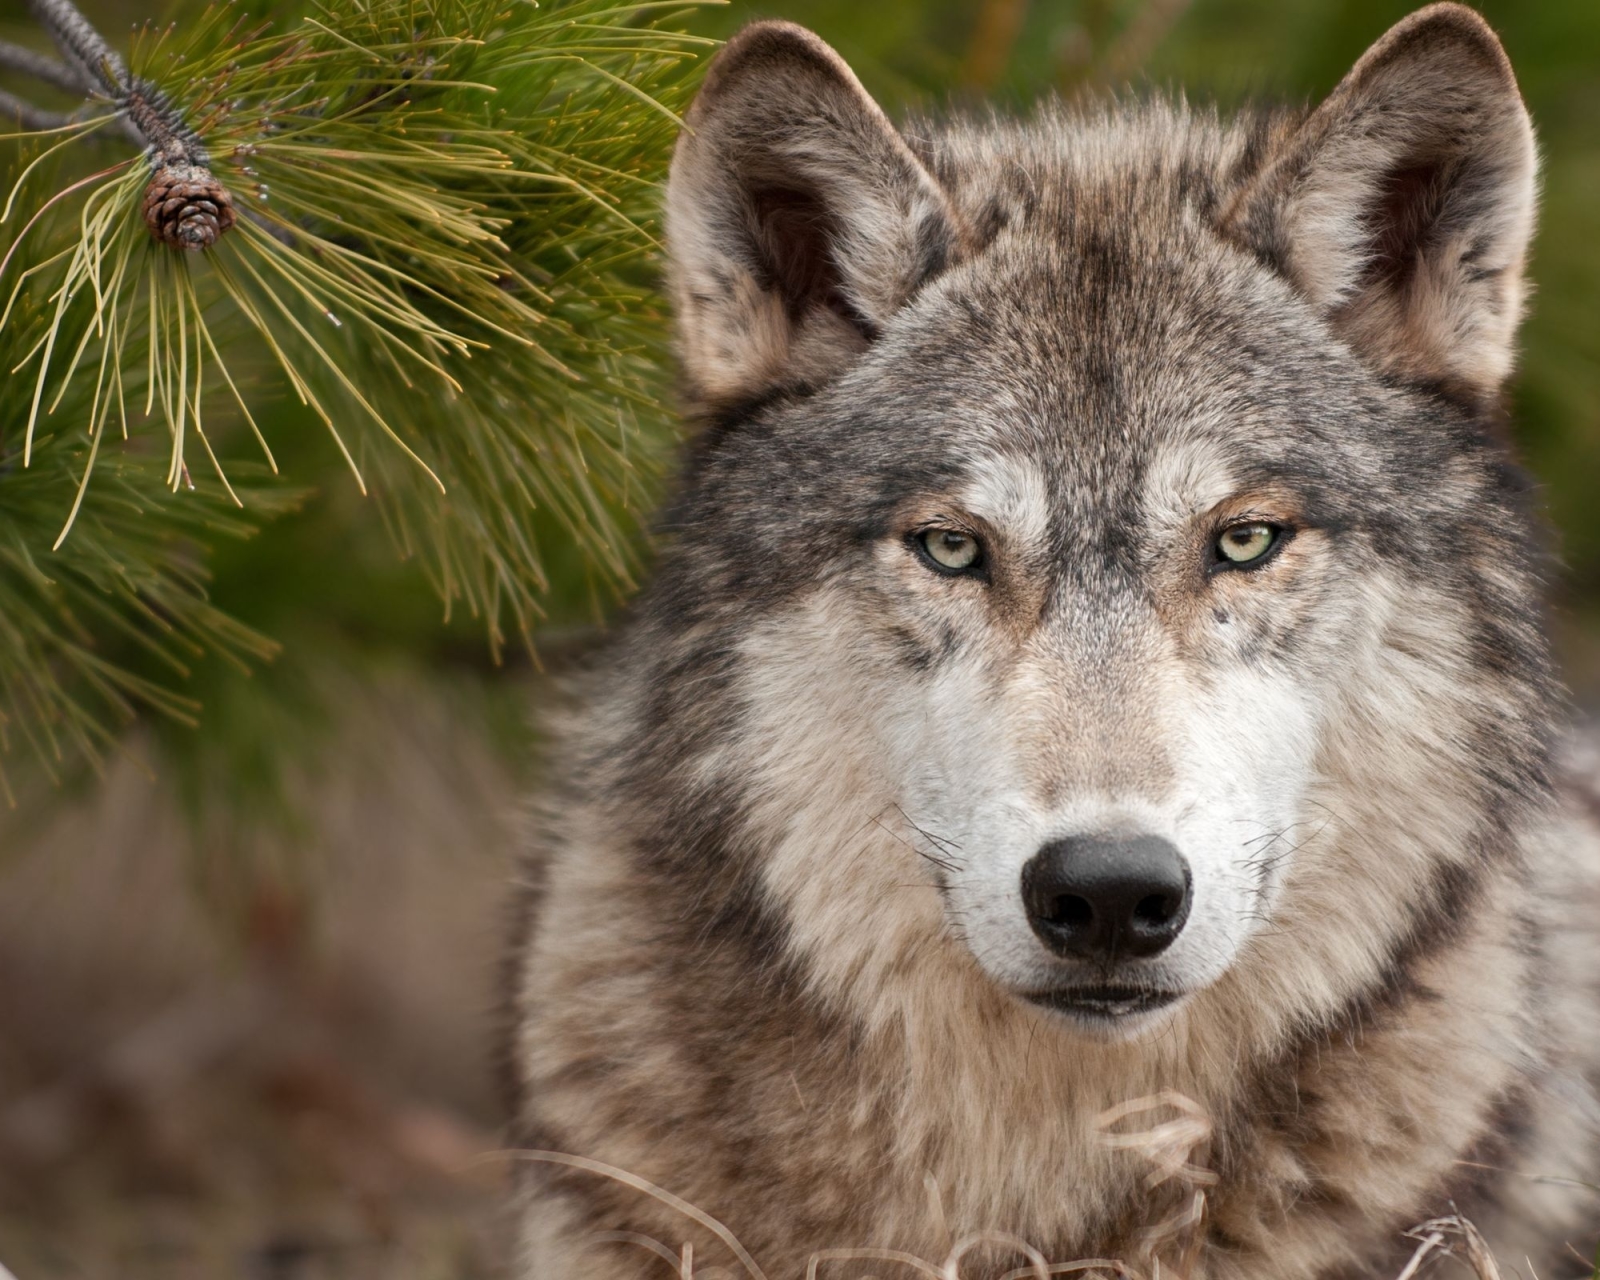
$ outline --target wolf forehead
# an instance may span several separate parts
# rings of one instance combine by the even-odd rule
[[[1219,223],[1260,162],[1266,138],[1285,127],[1277,115],[1231,121],[1158,98],[1083,115],[1052,106],[1028,121],[918,122],[906,136],[974,233],[959,257],[928,254],[935,265],[842,370],[786,381],[707,415],[691,455],[690,484],[726,520],[733,506],[781,507],[802,524],[850,516],[864,535],[884,531],[908,493],[972,498],[997,518],[1024,518],[1047,506],[1056,538],[1081,525],[1134,527],[1180,503],[1206,507],[1232,493],[1276,489],[1293,495],[1299,513],[1324,523],[1425,516],[1470,502],[1484,479],[1474,413],[1446,398],[1384,381],[1329,334],[1271,264],[1227,239]]]
[[[1313,111],[1249,110],[1231,119],[1164,98],[1078,109],[1048,104],[1026,120],[962,119],[894,126],[834,52],[811,33],[782,22],[749,27],[716,58],[676,148],[667,200],[669,263],[687,402],[702,423],[672,523],[725,542],[731,560],[772,565],[739,584],[764,590],[864,538],[888,531],[910,495],[960,497],[982,474],[1021,477],[1013,488],[1047,504],[1059,538],[1081,525],[1102,544],[1218,491],[1275,489],[1318,527],[1366,532],[1387,553],[1436,563],[1466,536],[1515,542],[1526,527],[1523,484],[1492,431],[1523,300],[1522,265],[1533,213],[1535,154],[1527,115],[1494,35],[1469,11],[1445,4],[1421,12],[1374,47],[1327,101]],[[740,520],[782,505],[785,521]]]

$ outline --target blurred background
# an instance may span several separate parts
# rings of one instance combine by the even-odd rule
[[[252,541],[218,549],[213,600],[283,646],[279,657],[245,675],[222,661],[199,664],[186,689],[204,706],[198,727],[143,722],[101,768],[18,777],[14,804],[0,813],[0,1262],[22,1280],[38,1277],[486,1277],[506,1274],[496,1196],[502,1181],[492,1063],[494,980],[520,797],[530,785],[537,712],[551,674],[592,640],[616,605],[553,536],[545,537],[550,586],[533,654],[512,647],[493,659],[479,618],[444,618],[419,566],[402,560],[354,486],[331,481],[326,437],[297,426],[274,435],[285,475],[308,490],[302,504]],[[1398,0],[792,0],[685,11],[684,28],[721,39],[754,16],[791,17],[832,41],[891,112],[990,101],[1019,108],[1037,97],[1132,85],[1181,86],[1193,97],[1318,97],[1409,4]],[[1554,626],[1580,705],[1600,697],[1600,202],[1600,6],[1589,0],[1495,0],[1480,7],[1504,38],[1538,127],[1544,156],[1543,214],[1532,270],[1537,286],[1513,396],[1520,445],[1559,532],[1565,569]],[[161,12],[156,0],[110,0],[84,6],[111,37]],[[39,44],[21,0],[2,0],[0,37]]]

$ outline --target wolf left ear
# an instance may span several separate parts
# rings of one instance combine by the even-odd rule
[[[673,161],[668,189],[666,227],[680,347],[692,408],[715,409],[784,386],[815,386],[836,375],[864,350],[890,316],[957,253],[956,219],[942,190],[839,56],[814,34],[788,22],[760,22],[744,29],[717,56],[685,122]]]
[[[1291,135],[1230,212],[1231,229],[1240,239],[1277,264],[1365,356],[1389,372],[1436,383],[1476,398],[1493,397],[1510,371],[1524,296],[1523,262],[1533,226],[1536,195],[1536,154],[1532,128],[1503,47],[1481,16],[1457,4],[1435,4],[1401,21],[1370,49],[1324,103]]]

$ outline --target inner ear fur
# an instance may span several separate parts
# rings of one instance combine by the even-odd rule
[[[1332,93],[1281,146],[1230,212],[1229,230],[1282,269],[1367,358],[1388,372],[1441,385],[1478,399],[1496,395],[1513,364],[1515,332],[1525,303],[1524,262],[1534,223],[1537,162],[1532,127],[1505,52],[1489,25],[1473,11],[1457,4],[1435,4],[1401,21],[1373,46]]]
[[[746,28],[718,54],[689,113],[675,153],[668,187],[666,229],[680,346],[691,407],[708,410],[787,386],[814,386],[836,375],[870,343],[894,312],[960,252],[957,220],[942,190],[839,56],[815,35],[791,23],[765,21]]]

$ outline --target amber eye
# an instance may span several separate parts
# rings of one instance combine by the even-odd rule
[[[958,573],[976,568],[982,558],[982,547],[976,538],[969,534],[951,529],[935,528],[926,530],[919,535],[917,541],[928,558],[937,568],[950,573]]]
[[[1282,533],[1281,527],[1263,522],[1251,522],[1231,526],[1219,534],[1215,545],[1219,563],[1226,566],[1246,567],[1261,561],[1277,544]]]

